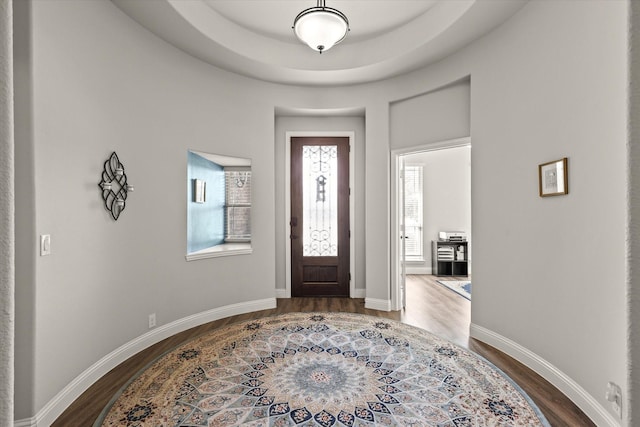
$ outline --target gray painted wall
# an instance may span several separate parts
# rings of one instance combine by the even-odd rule
[[[469,79],[465,78],[461,81],[436,90],[414,96],[391,103],[390,113],[390,144],[393,149],[415,147],[430,143],[446,141],[469,136],[471,131],[470,126],[470,102],[471,88]]]
[[[471,101],[472,159],[472,198],[474,241],[474,298],[471,321],[511,339],[535,353],[575,381],[613,415],[604,394],[608,380],[618,383],[627,397],[627,343],[625,251],[626,206],[627,82],[627,2],[559,2],[532,2],[500,28],[474,46]],[[542,198],[538,197],[538,164],[568,156],[569,160],[569,196]],[[505,254],[505,248],[520,248]]]
[[[275,283],[274,242],[274,155],[271,140],[273,133],[273,105],[249,95],[263,89],[263,84],[222,73],[165,44],[133,22],[108,1],[91,2],[75,1],[67,2],[33,2],[32,38],[33,111],[23,112],[31,122],[35,149],[32,159],[24,159],[26,168],[32,160],[35,168],[35,204],[37,211],[34,227],[18,231],[19,237],[47,233],[52,237],[52,256],[35,258],[34,300],[20,299],[18,308],[34,315],[34,325],[26,318],[18,327],[18,335],[34,330],[33,345],[33,383],[23,376],[16,398],[17,419],[32,416],[78,375],[118,347],[147,332],[147,315],[156,312],[158,326],[217,307],[274,297]],[[254,209],[264,214],[254,216],[253,254],[186,262],[186,154],[188,149],[254,159]],[[112,151],[116,151],[135,190],[127,200],[127,207],[116,223],[110,218],[97,191],[102,165]],[[25,370],[32,358],[22,355],[16,370]],[[28,288],[28,271],[16,281]],[[27,242],[31,253],[36,253],[36,238]],[[22,205],[17,215],[29,215],[28,206]],[[246,96],[238,97],[238,87],[244,87]]]
[[[35,298],[37,241],[35,223],[36,219],[35,190],[34,146],[32,113],[33,103],[33,77],[31,72],[32,54],[31,3],[24,1],[13,2],[14,10],[14,51],[15,131],[15,164],[18,166],[15,171],[15,205],[16,213],[15,222],[16,232],[15,249],[16,255],[15,270],[17,287],[15,287],[16,321],[15,347],[17,356],[15,366],[15,408],[16,420],[24,417],[19,415],[24,412],[23,408],[33,408],[35,376]]]
[[[629,395],[627,398],[630,403],[629,408],[630,416],[627,425],[636,425],[640,423],[640,400],[636,397],[640,391],[640,316],[638,312],[640,308],[640,266],[638,262],[640,251],[640,166],[640,111],[640,32],[637,27],[640,20],[640,4],[636,2],[630,2],[628,23],[631,29],[629,36],[629,107],[628,115],[629,125],[628,129],[629,133],[627,168],[629,183],[629,216],[628,220],[629,228],[627,236],[628,299],[627,301],[628,329],[630,344],[628,367]]]
[[[0,206],[0,235],[3,236],[0,242],[0,343],[0,412],[0,425],[13,425],[14,403],[14,357],[15,341],[14,337],[15,317],[15,214],[14,130],[13,61],[13,10],[11,2],[1,2],[0,7],[0,193],[5,201]]]
[[[474,240],[474,298],[472,322],[514,341],[543,358],[582,387],[607,412],[604,391],[607,381],[619,382],[628,397],[626,234],[627,93],[627,2],[530,2],[504,25],[451,57],[406,76],[367,85],[333,88],[282,86],[247,79],[210,67],[164,43],[133,22],[108,1],[33,2],[32,53],[25,44],[19,47],[34,81],[15,94],[33,108],[17,112],[25,145],[16,169],[33,172],[32,200],[18,205],[18,217],[34,218],[16,225],[19,241],[30,252],[18,261],[17,280],[26,291],[16,292],[17,311],[27,313],[17,320],[17,337],[28,337],[17,365],[16,419],[32,417],[79,374],[118,347],[147,332],[147,314],[156,312],[159,326],[216,307],[273,297],[276,289],[277,239],[275,106],[305,109],[362,108],[365,112],[364,183],[365,277],[367,299],[389,300],[389,197],[390,103],[437,90],[471,75],[472,200]],[[255,201],[253,254],[186,263],[185,156],[186,149],[252,158]],[[113,151],[117,151],[135,188],[119,221],[113,222],[103,207],[97,189],[103,160]],[[568,155],[570,195],[540,200],[537,194],[537,164]],[[51,233],[53,255],[34,259],[37,234]],[[496,260],[496,254],[517,243],[523,249]]]

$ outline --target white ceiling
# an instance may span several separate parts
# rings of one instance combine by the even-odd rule
[[[215,66],[247,76],[278,83],[312,85],[340,85],[370,82],[402,74],[427,65],[450,54],[504,22],[525,4],[526,0],[327,0],[326,5],[340,10],[348,17],[351,31],[343,42],[321,55],[299,42],[292,31],[293,20],[301,10],[317,5],[315,0],[112,0],[120,9],[161,38],[181,49]]]

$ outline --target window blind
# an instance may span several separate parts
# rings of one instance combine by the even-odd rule
[[[251,239],[251,170],[239,170],[235,168],[232,170],[225,170],[225,242],[249,242]]]
[[[405,192],[405,255],[408,257],[423,258],[423,174],[423,166],[417,165],[407,165],[404,170]]]

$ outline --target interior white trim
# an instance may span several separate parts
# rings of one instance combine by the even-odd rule
[[[382,311],[391,311],[391,300],[386,299],[388,300],[369,298],[365,298],[365,308],[377,310]]]
[[[361,83],[385,79],[417,69],[439,60],[492,30],[506,20],[525,4],[527,0],[512,0],[505,2],[468,0],[460,1],[439,1],[427,11],[406,24],[367,39],[358,39],[355,33],[347,38],[332,55],[310,55],[309,48],[296,41],[292,33],[284,39],[269,35],[269,30],[251,30],[223,15],[202,1],[159,0],[145,1],[112,0],[122,11],[160,38],[195,57],[225,70],[263,80],[288,84],[336,86]],[[374,12],[368,4],[377,2],[346,2],[364,4],[363,17]],[[303,8],[292,10],[291,19]],[[357,16],[346,13],[352,20]]]
[[[37,421],[35,417],[31,418],[18,420],[15,421],[14,426],[15,427],[37,427]]]
[[[406,274],[425,275],[431,275],[432,273],[432,267],[421,267],[413,266],[413,267],[409,264],[407,264],[406,269]]]
[[[191,261],[210,258],[226,256],[242,255],[251,254],[252,252],[252,248],[251,243],[224,243],[219,245],[218,245],[187,254],[184,258],[188,261]]]
[[[366,289],[358,288],[356,288],[352,294],[351,297],[354,298],[366,298]]]
[[[350,149],[349,162],[349,185],[351,189],[349,203],[349,217],[351,234],[350,243],[350,272],[351,276],[350,287],[350,298],[358,298],[355,296],[356,272],[355,268],[356,250],[355,203],[356,198],[355,177],[355,160],[356,156],[355,135],[355,131],[286,131],[285,136],[285,205],[284,225],[285,253],[285,298],[291,298],[291,241],[289,237],[291,211],[290,188],[291,182],[290,169],[291,137],[348,137]]]
[[[470,323],[470,337],[474,338],[490,345],[507,354],[533,370],[551,383],[574,403],[598,426],[620,427],[620,422],[611,414],[592,396],[582,387],[559,369],[535,353],[513,341],[484,327]]]
[[[164,339],[194,327],[217,320],[231,316],[257,311],[276,308],[276,298],[267,298],[265,299],[232,304],[195,314],[155,328],[127,343],[105,356],[82,373],[63,389],[36,414],[34,418],[21,420],[16,422],[15,427],[40,426],[50,426],[64,411],[70,405],[85,391],[99,379],[111,370],[132,356]]]
[[[391,171],[390,176],[392,181],[390,197],[391,223],[391,273],[390,287],[391,299],[391,310],[402,310],[400,278],[402,266],[400,247],[400,223],[399,200],[400,196],[399,192],[400,180],[399,174],[400,168],[400,157],[407,154],[467,146],[471,144],[471,137],[465,137],[456,139],[436,142],[422,145],[391,150]]]

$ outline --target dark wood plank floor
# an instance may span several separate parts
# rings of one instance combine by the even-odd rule
[[[407,308],[401,312],[386,312],[364,309],[364,299],[334,298],[301,298],[279,299],[275,309],[234,316],[199,326],[164,340],[137,354],[108,373],[85,392],[56,420],[52,427],[90,427],[116,392],[137,372],[160,355],[180,344],[213,329],[236,322],[277,314],[293,312],[334,311],[359,313],[398,320],[427,330],[480,354],[501,369],[525,390],[547,418],[552,426],[596,426],[575,405],[547,381],[523,365],[501,352],[481,342],[469,338],[470,310],[471,302],[436,283],[436,276],[407,276]]]

